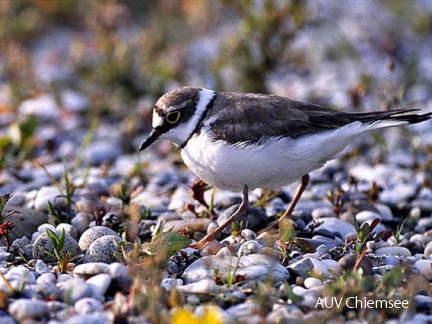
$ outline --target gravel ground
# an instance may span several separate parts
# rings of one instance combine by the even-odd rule
[[[135,151],[149,132],[151,110],[157,97],[150,93],[122,103],[115,86],[111,92],[113,114],[92,124],[89,119],[102,99],[99,88],[81,80],[71,52],[74,47],[85,46],[90,53],[98,40],[84,30],[69,28],[60,24],[46,29],[27,46],[34,76],[31,95],[17,98],[15,86],[2,60],[0,91],[0,194],[6,204],[1,213],[0,238],[0,323],[232,323],[383,322],[426,323],[432,321],[432,120],[416,125],[367,134],[353,142],[340,158],[311,173],[311,182],[289,221],[280,232],[258,232],[287,208],[298,183],[289,185],[276,192],[258,189],[251,193],[252,210],[223,235],[200,251],[185,247],[193,240],[197,240],[235,210],[240,201],[240,194],[217,189],[204,191],[204,199],[212,204],[219,219],[192,197],[193,174],[183,165],[176,149],[161,141],[141,154]],[[291,45],[295,53],[302,53],[301,66],[267,74],[266,85],[268,92],[348,109],[380,110],[384,107],[418,108],[425,112],[432,112],[431,2],[413,1],[411,6],[392,6],[364,0],[342,7],[338,1],[317,1],[310,4],[313,21],[321,27],[312,24],[297,34]],[[225,25],[217,25],[210,33],[194,34],[187,46],[188,58],[184,70],[183,84],[176,80],[161,85],[160,94],[174,87],[193,83],[212,88],[218,85],[208,63],[216,56],[223,39],[237,28],[237,18],[227,14]],[[131,42],[143,32],[135,22],[117,31]],[[237,82],[228,68],[223,74],[226,87]]]

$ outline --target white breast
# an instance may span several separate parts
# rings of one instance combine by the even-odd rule
[[[367,125],[355,122],[341,128],[304,136],[294,139],[280,137],[267,140],[263,143],[251,145],[232,145],[220,140],[215,142],[212,138],[210,130],[202,130],[198,135],[194,135],[181,152],[183,160],[193,173],[209,184],[222,189],[237,191],[241,190],[244,185],[248,185],[250,189],[259,188],[271,188],[276,189],[300,179],[304,175],[315,169],[322,167],[327,161],[336,157],[358,135],[370,129],[381,128],[377,125]]]

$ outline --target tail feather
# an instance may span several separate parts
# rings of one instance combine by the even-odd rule
[[[354,121],[359,121],[363,123],[372,122],[392,121],[405,122],[409,124],[414,124],[419,123],[432,118],[432,112],[427,113],[423,114],[406,114],[415,111],[419,111],[419,109],[399,109],[395,110],[380,112],[376,112],[362,113],[358,114],[352,113],[347,114],[347,117]],[[399,125],[397,122],[395,125]]]

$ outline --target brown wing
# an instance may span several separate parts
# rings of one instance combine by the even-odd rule
[[[416,119],[426,115],[394,116],[411,110],[397,110],[381,112],[357,113],[347,113],[317,105],[309,104],[296,101],[284,97],[254,94],[224,93],[218,93],[213,106],[208,112],[207,117],[211,117],[217,114],[217,119],[213,121],[209,125],[216,138],[233,144],[239,142],[256,143],[263,139],[275,136],[294,138],[304,135],[340,127],[355,121],[370,122],[385,119],[398,119],[407,120],[413,123],[421,121]]]

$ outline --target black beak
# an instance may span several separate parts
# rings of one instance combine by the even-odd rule
[[[146,139],[141,146],[140,145],[139,151],[141,151],[147,148],[153,143],[157,140],[162,133],[162,132],[159,131],[155,129],[153,129],[149,136]]]

